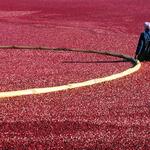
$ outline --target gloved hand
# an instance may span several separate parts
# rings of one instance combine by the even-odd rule
[[[137,59],[138,55],[136,53],[134,59]]]

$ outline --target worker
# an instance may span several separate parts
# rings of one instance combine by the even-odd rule
[[[148,60],[150,60],[150,22],[145,22],[144,25],[144,32],[141,33],[138,44],[135,55],[135,59],[137,59],[141,61]]]

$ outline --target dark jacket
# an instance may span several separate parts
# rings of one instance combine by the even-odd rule
[[[136,55],[140,55],[144,52],[146,43],[149,39],[150,41],[150,30],[146,30],[142,33],[141,33],[138,44],[136,51]]]

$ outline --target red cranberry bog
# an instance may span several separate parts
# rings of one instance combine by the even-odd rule
[[[90,150],[95,149],[99,150],[104,149],[150,149],[150,90],[149,92],[150,82],[149,74],[150,72],[150,62],[141,62],[142,66],[140,69],[140,64],[131,58],[134,54],[139,35],[142,30],[143,22],[149,20],[149,13],[150,7],[147,0],[143,1],[135,0],[128,0],[124,1],[120,0],[71,0],[50,0],[4,0],[0,0],[0,69],[0,149],[5,150],[15,150],[30,149],[34,150],[61,149],[79,149]],[[65,89],[42,92],[40,91],[55,87],[58,89],[64,85]],[[115,79],[115,80],[107,82],[100,82],[107,77],[111,77],[107,80]],[[11,96],[13,91],[20,94]],[[84,85],[88,82],[93,80],[92,84]],[[117,78],[120,73],[122,78]],[[100,79],[96,83],[94,79]],[[116,79],[112,75],[117,75]],[[25,90],[25,94],[21,93]],[[7,96],[1,95],[5,93]]]

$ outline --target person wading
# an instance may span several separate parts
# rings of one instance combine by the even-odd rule
[[[150,60],[150,22],[146,22],[145,21],[144,26],[145,31],[141,33],[138,43],[135,55],[135,59],[137,59],[141,61],[148,60]]]

